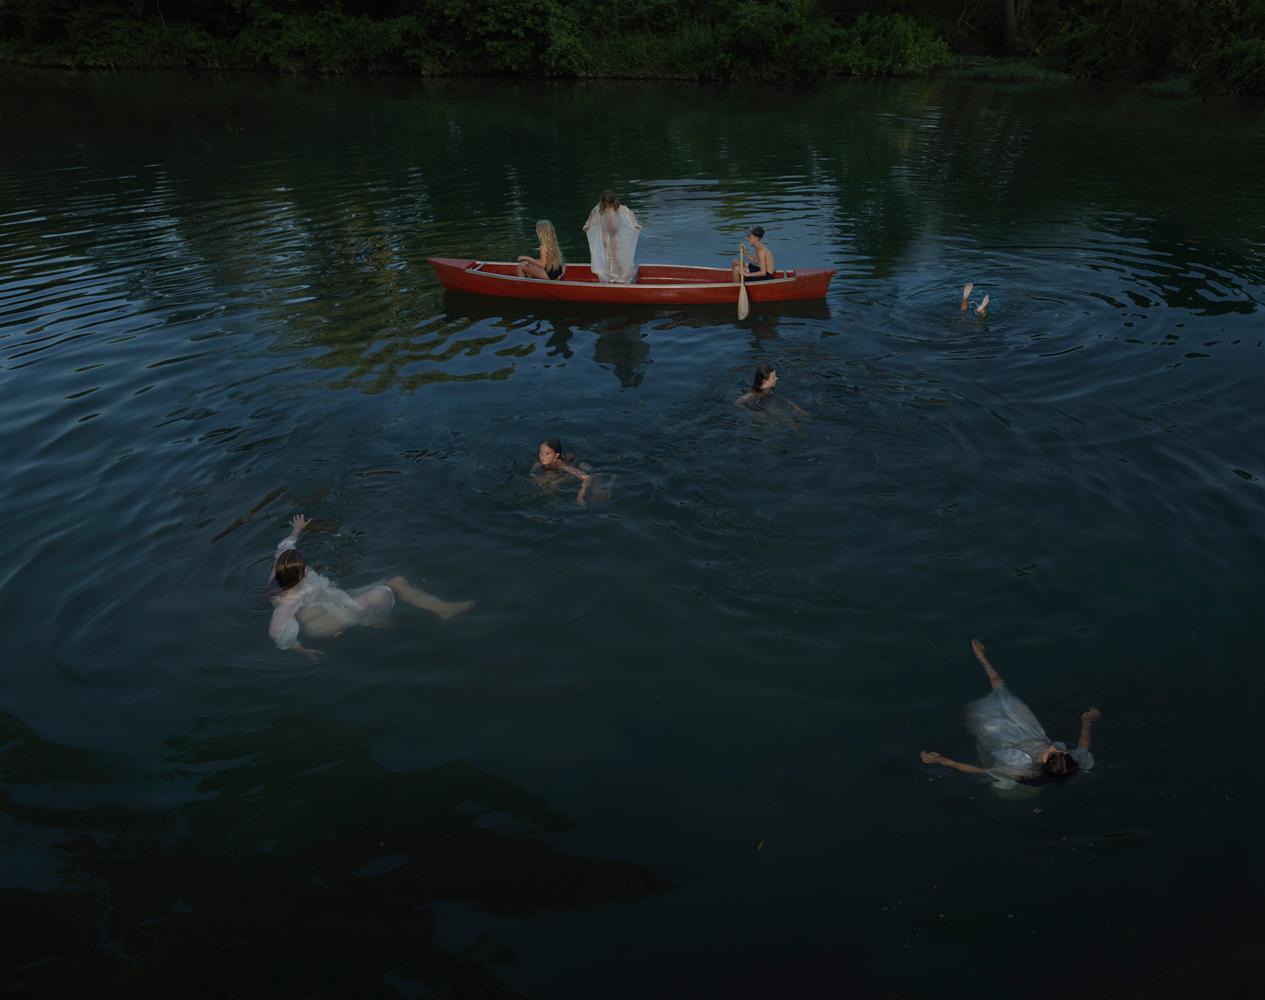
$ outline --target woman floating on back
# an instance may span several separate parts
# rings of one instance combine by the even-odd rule
[[[1043,780],[1067,778],[1080,770],[1091,770],[1095,762],[1090,750],[1092,724],[1102,714],[1093,706],[1080,714],[1081,728],[1077,747],[1070,752],[1062,742],[1052,742],[1028,706],[1012,693],[986,657],[984,646],[977,640],[972,640],[972,648],[990,680],[993,689],[989,695],[968,705],[966,716],[968,726],[976,737],[984,767],[961,763],[934,752],[922,751],[922,762],[948,767],[965,773],[989,775],[1005,785],[1015,782],[1035,783]]]
[[[549,280],[557,280],[563,277],[565,270],[565,263],[560,250],[555,229],[549,220],[541,220],[536,223],[536,233],[540,240],[537,258],[521,255],[517,259],[518,276]]]
[[[292,650],[314,659],[324,654],[320,650],[304,647],[299,642],[300,631],[317,638],[336,636],[349,627],[359,625],[382,626],[389,619],[397,597],[407,603],[447,619],[475,607],[473,601],[446,602],[412,586],[407,579],[399,576],[348,592],[333,586],[328,579],[310,570],[296,547],[298,535],[310,523],[304,515],[296,514],[291,520],[292,532],[278,544],[274,554],[273,578],[279,590],[270,597],[274,608],[268,633],[279,648]]]
[[[632,211],[621,204],[617,195],[609,190],[603,193],[597,205],[592,209],[583,229],[587,234],[590,247],[592,272],[599,282],[615,284],[633,284],[636,280],[636,249],[641,227]]]

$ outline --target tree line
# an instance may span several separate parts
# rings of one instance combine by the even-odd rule
[[[1265,94],[1265,0],[915,0],[875,3],[856,0],[6,0],[0,7],[0,58],[10,62],[101,68],[142,67],[297,71],[700,79],[794,82],[839,75],[918,75],[972,57],[1021,56],[1085,79],[1141,81],[1188,73],[1204,94]]]

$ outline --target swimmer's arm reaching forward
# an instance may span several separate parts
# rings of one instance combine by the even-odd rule
[[[566,463],[562,463],[546,466],[538,461],[532,466],[531,475],[535,478],[546,472],[564,472],[581,480],[581,485],[576,498],[578,504],[584,504],[592,476],[585,470],[589,467],[583,463],[584,467],[579,468]]]
[[[984,768],[956,761],[935,752],[922,751],[921,756],[922,761],[927,764],[936,764],[954,769],[964,773],[977,774],[987,773]]]
[[[591,480],[591,475],[582,469],[568,464],[563,464],[560,469],[581,480],[581,485],[576,497],[576,502],[582,505],[584,504]]]

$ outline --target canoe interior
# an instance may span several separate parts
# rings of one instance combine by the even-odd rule
[[[647,264],[639,266],[635,286],[690,285],[704,283],[728,283],[732,281],[732,273],[729,269],[718,268]],[[477,273],[507,276],[517,276],[515,264],[500,262],[474,262],[466,269]],[[581,264],[567,264],[561,280],[572,282],[599,283],[589,266]],[[775,271],[776,278],[793,277],[796,272]]]

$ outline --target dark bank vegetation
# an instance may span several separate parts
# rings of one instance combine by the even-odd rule
[[[0,57],[12,62],[94,68],[268,69],[281,71],[380,72],[773,81],[805,81],[845,75],[912,75],[963,62],[970,74],[990,79],[1049,80],[1067,75],[1090,80],[1164,81],[1187,78],[1201,94],[1234,96],[1265,93],[1265,0],[912,0],[879,4],[848,0],[0,0]]]

